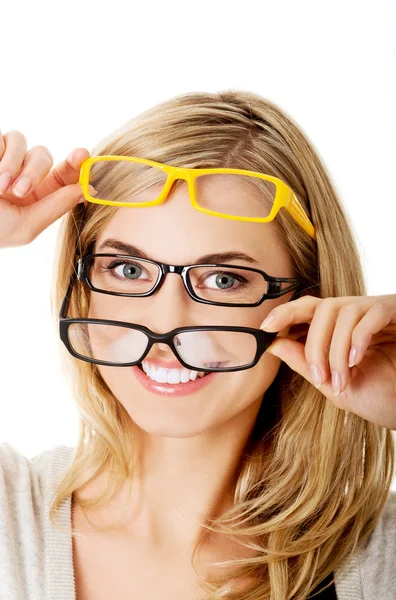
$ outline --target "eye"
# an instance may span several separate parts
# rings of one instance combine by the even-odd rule
[[[223,271],[218,271],[216,272],[210,272],[205,274],[202,278],[204,282],[206,287],[210,287],[213,289],[236,289],[243,285],[247,283],[247,280],[242,276],[235,273]]]
[[[122,279],[136,280],[140,278],[144,274],[142,266],[136,263],[131,262],[115,261],[109,265],[105,267],[105,271],[110,271],[113,275]]]

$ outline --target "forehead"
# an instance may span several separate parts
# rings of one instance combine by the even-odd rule
[[[217,217],[197,211],[191,204],[186,182],[180,182],[164,202],[157,206],[136,208],[120,207],[96,240],[95,251],[108,238],[114,238],[133,245],[145,252],[155,260],[171,264],[192,264],[200,255],[231,251],[238,251],[249,255],[259,262],[262,267],[267,266],[271,272],[277,266],[284,269],[289,263],[288,250],[280,243],[276,222],[264,223],[245,222]],[[246,195],[254,196],[256,192],[243,186],[236,185],[231,188],[216,186],[212,193],[227,195],[227,202],[239,203],[249,201]]]

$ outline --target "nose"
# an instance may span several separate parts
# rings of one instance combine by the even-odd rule
[[[157,333],[164,333],[173,330],[174,328],[192,325],[192,314],[195,302],[191,299],[186,290],[180,275],[173,273],[167,273],[159,290],[152,296],[146,300],[147,306],[144,317],[144,325]],[[169,351],[169,347],[165,344],[157,343],[156,348]]]
[[[191,325],[191,314],[194,302],[189,296],[184,286],[180,275],[173,273],[167,273],[160,288],[151,298],[146,311],[144,324],[153,331],[157,333],[165,333],[179,327]],[[158,352],[162,355],[173,356],[171,348],[166,344],[160,343],[156,343],[149,354],[154,356]]]

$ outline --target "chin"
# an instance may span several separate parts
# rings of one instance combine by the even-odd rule
[[[255,372],[256,368],[239,372],[221,373],[211,373],[206,376],[195,386],[188,383],[179,385],[179,390],[174,392],[171,384],[148,384],[142,377],[147,378],[143,372],[131,372],[131,368],[104,367],[99,365],[100,373],[107,386],[129,414],[132,426],[150,435],[172,438],[189,438],[224,427],[230,427],[230,420],[235,419],[244,421],[246,413],[257,412],[262,401],[265,391],[272,382],[278,369],[265,369],[262,364],[260,369]],[[186,388],[187,394],[183,393]]]

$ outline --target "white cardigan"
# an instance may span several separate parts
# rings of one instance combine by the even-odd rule
[[[24,456],[8,443],[1,443],[0,448],[0,600],[76,600],[71,535],[59,531],[51,525],[48,516],[50,500],[57,481],[70,463],[76,448],[67,446],[57,446],[30,459]],[[339,576],[335,573],[337,600],[396,600],[396,492],[392,492],[376,527],[364,549],[353,556],[346,570]],[[71,530],[71,497],[68,497],[58,509],[56,521]]]

